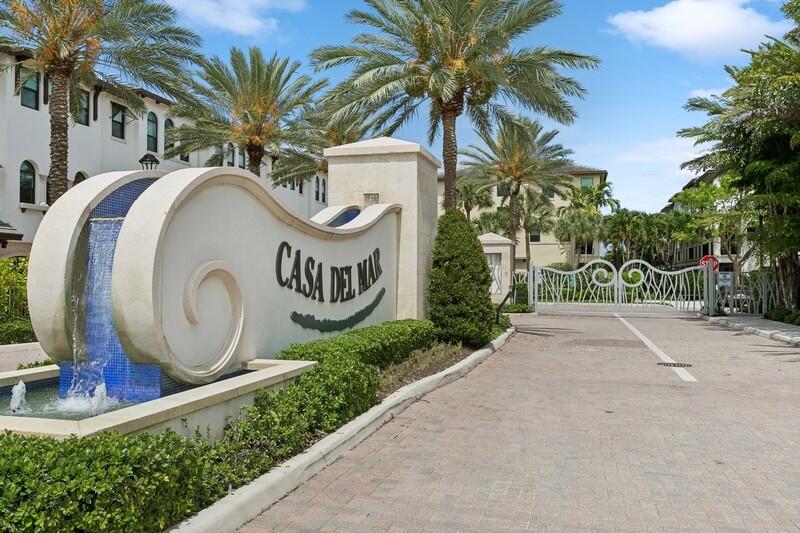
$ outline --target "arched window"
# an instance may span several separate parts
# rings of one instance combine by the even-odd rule
[[[322,203],[326,203],[326,181],[324,178],[322,181],[322,186],[321,201]]]
[[[245,169],[246,165],[246,158],[245,151],[244,147],[240,147],[239,150],[239,168]]]
[[[73,184],[76,185],[86,180],[87,179],[87,175],[86,174],[82,172],[78,172],[75,176]]]
[[[227,166],[232,167],[236,166],[235,165],[235,159],[234,146],[231,142],[227,146],[226,162]]]
[[[319,201],[320,199],[320,178],[317,176],[315,179],[315,201]]]
[[[176,144],[172,138],[172,131],[174,128],[174,122],[170,119],[166,119],[164,123],[165,147],[165,151],[172,150]]]
[[[36,173],[33,164],[28,161],[24,161],[20,167],[20,189],[19,194],[21,203],[36,204],[36,199],[35,191],[36,185]]]
[[[158,152],[158,121],[156,116],[153,112],[149,112],[147,116],[147,150],[153,152]]]

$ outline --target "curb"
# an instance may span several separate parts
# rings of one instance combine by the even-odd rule
[[[449,368],[405,386],[388,396],[379,404],[354,419],[318,442],[304,452],[275,467],[265,474],[214,503],[194,516],[168,530],[178,532],[232,532],[260,514],[297,487],[310,479],[419,399],[436,389],[460,379],[502,347],[516,330],[512,327],[484,347]]]
[[[710,317],[701,315],[701,318],[709,322],[727,327],[731,329],[742,331],[746,333],[781,342],[794,346],[800,346],[800,338],[791,336],[775,331],[770,331],[735,323],[725,317]]]

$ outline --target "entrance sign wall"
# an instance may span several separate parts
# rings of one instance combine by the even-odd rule
[[[147,171],[109,173],[90,178],[67,192],[47,213],[34,240],[29,272],[29,296],[32,321],[41,346],[50,357],[65,364],[94,356],[79,345],[99,327],[88,312],[106,297],[87,281],[87,255],[104,247],[91,243],[89,227],[112,220],[115,233],[109,244],[113,267],[97,279],[110,285],[108,301],[114,315],[106,320],[133,370],[126,379],[138,375],[135,366],[158,367],[176,381],[186,383],[207,383],[257,357],[271,357],[287,345],[397,318],[401,206],[393,202],[364,207],[355,219],[335,229],[293,214],[253,174],[234,168],[191,168],[165,174]],[[99,213],[96,209],[112,196],[123,206],[119,212]],[[380,180],[380,171],[373,165],[374,180]],[[143,183],[133,192],[129,185]]]
[[[563,271],[548,267],[532,266],[530,274],[535,283],[529,284],[530,299],[534,304],[537,312],[560,314],[613,314],[636,315],[662,315],[692,313],[706,313],[715,308],[716,292],[713,273],[713,263],[674,271],[661,270],[642,260],[632,260],[625,263],[618,269],[610,262],[598,258],[575,271]]]

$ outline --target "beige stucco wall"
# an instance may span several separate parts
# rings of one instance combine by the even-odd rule
[[[328,161],[329,201],[331,205],[353,205],[364,206],[368,195],[377,194],[379,203],[396,203],[402,206],[401,217],[398,274],[397,309],[398,318],[421,318],[427,315],[427,288],[437,221],[437,174],[440,162],[417,144],[390,138],[381,138],[328,149],[324,153]]]

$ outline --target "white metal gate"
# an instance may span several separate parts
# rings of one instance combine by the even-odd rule
[[[532,266],[529,275],[529,301],[534,302],[536,311],[543,314],[642,315],[680,315],[688,313],[712,313],[717,304],[717,290],[712,265],[692,267],[674,271],[661,270],[642,260],[632,260],[625,263],[618,269],[608,261],[597,259],[574,271],[564,271],[549,267]]]

